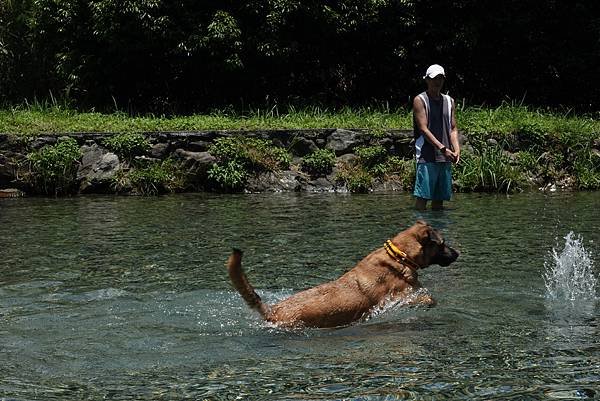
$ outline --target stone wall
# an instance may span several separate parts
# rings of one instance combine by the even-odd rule
[[[367,130],[317,129],[309,130],[227,131],[177,132],[144,133],[151,146],[150,150],[139,158],[151,160],[175,160],[181,168],[191,191],[201,191],[206,189],[206,172],[217,159],[208,151],[215,138],[240,135],[270,140],[277,146],[285,147],[293,157],[289,170],[259,174],[249,178],[245,191],[254,192],[277,191],[347,191],[335,181],[336,167],[330,175],[315,177],[300,170],[301,158],[317,149],[330,149],[334,151],[337,159],[336,166],[355,158],[354,151],[359,146],[381,145],[392,155],[410,159],[412,131],[391,131],[375,134]],[[76,133],[65,135],[76,139],[83,157],[78,161],[75,193],[115,193],[114,188],[111,184],[120,170],[132,168],[127,162],[104,146],[104,140],[112,134],[92,133]],[[12,196],[16,193],[38,193],[39,189],[32,186],[31,180],[27,179],[30,169],[27,157],[29,153],[45,146],[55,144],[61,135],[43,135],[27,139],[0,133],[0,196]],[[400,188],[392,182],[376,182],[373,190],[392,190]]]

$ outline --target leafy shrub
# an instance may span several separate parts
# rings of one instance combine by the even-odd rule
[[[268,152],[272,158],[276,161],[276,167],[272,170],[285,169],[289,168],[291,161],[291,156],[289,152],[285,149],[280,147],[272,146],[274,147],[269,148]]]
[[[395,179],[400,182],[403,188],[410,189],[414,186],[415,176],[415,162],[412,160],[405,160],[396,156],[390,156],[383,146],[376,145],[374,146],[360,147],[355,152],[358,157],[353,164],[346,164],[341,167],[336,177],[337,181],[342,183],[347,187],[350,192],[360,192],[365,193],[372,189],[374,177],[380,177],[390,179]]]
[[[381,165],[385,162],[388,154],[386,150],[383,146],[379,145],[375,145],[373,146],[368,146],[360,147],[355,150],[355,153],[358,158],[360,163],[367,169],[381,169]]]
[[[242,189],[246,181],[247,173],[243,166],[234,160],[230,160],[224,164],[213,164],[208,173],[209,180],[219,189],[227,191],[238,191]]]
[[[113,151],[118,155],[130,160],[137,155],[142,155],[150,149],[150,144],[144,135],[137,133],[122,133],[120,134],[116,134],[104,140],[105,146]]]
[[[249,174],[253,172],[272,171],[288,168],[291,161],[291,156],[285,149],[273,145],[271,141],[247,137],[238,136],[220,138],[216,139],[209,149],[209,153],[217,158],[218,162],[212,166],[208,173],[208,177],[215,187],[224,190],[231,190],[236,191],[242,189]]]
[[[318,149],[308,155],[303,157],[302,162],[302,169],[307,172],[311,174],[318,175],[325,175],[330,173],[335,165],[336,159],[335,152],[330,149]]]
[[[289,167],[291,161],[291,157],[285,149],[274,146],[271,141],[254,138],[237,136],[239,137],[229,137],[219,138],[215,140],[209,149],[209,153],[219,159],[219,162],[227,163],[229,161],[235,161],[242,166],[250,171],[275,171],[280,169]]]
[[[60,137],[55,145],[47,145],[38,150],[31,153],[27,156],[30,163],[30,175],[29,179],[36,189],[47,195],[63,195],[69,193],[74,187],[76,182],[77,162],[81,156],[81,152],[76,140],[70,137]]]

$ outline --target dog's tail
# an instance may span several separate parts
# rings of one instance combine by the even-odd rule
[[[248,305],[251,308],[259,312],[263,318],[267,318],[269,311],[269,309],[267,305],[263,303],[260,297],[255,291],[251,284],[249,283],[241,265],[242,251],[234,248],[232,253],[228,259],[227,266],[229,275],[234,286]]]

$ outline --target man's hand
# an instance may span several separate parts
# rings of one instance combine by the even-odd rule
[[[460,160],[460,151],[454,151],[452,152],[454,156],[453,162],[454,164],[458,164]]]
[[[460,157],[459,153],[456,153],[451,150],[448,148],[447,147],[443,155],[453,163],[458,163]]]

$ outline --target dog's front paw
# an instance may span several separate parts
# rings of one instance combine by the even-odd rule
[[[431,307],[435,306],[437,302],[429,294],[422,294],[418,295],[415,303],[429,307]]]
[[[423,306],[432,307],[436,305],[436,302],[427,290],[422,288],[413,293],[412,298],[410,304],[417,306],[421,305]]]

